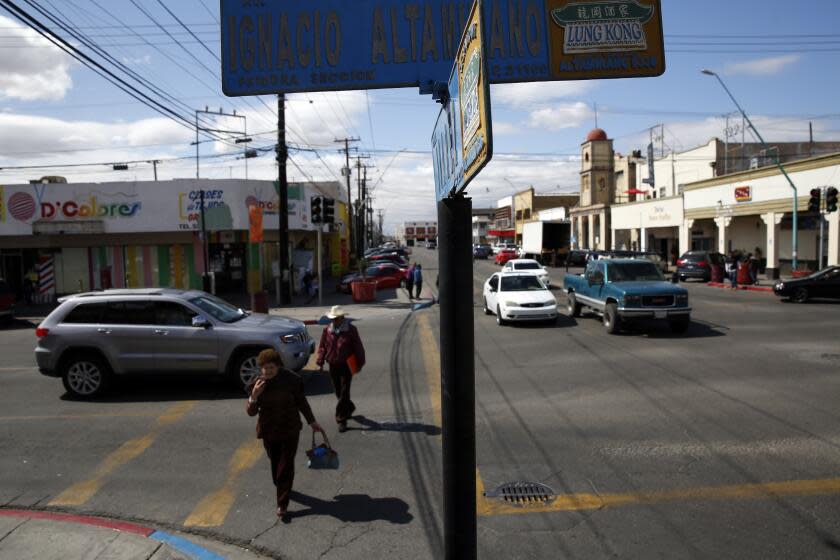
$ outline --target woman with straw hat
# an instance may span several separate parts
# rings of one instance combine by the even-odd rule
[[[339,431],[344,433],[347,429],[347,421],[352,415],[356,408],[350,397],[350,389],[353,375],[362,369],[365,363],[365,352],[358,331],[349,321],[346,317],[346,313],[341,306],[335,305],[327,315],[331,322],[324,330],[321,337],[318,352],[317,363],[319,371],[323,372],[324,363],[329,364],[329,371],[338,401],[335,416]]]

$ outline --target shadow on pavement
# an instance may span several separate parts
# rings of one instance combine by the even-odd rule
[[[577,321],[573,318],[560,313],[555,321],[516,321],[506,323],[506,326],[523,329],[552,329],[573,327],[577,325]]]
[[[318,373],[318,370],[306,370],[300,373],[303,377],[305,393],[306,396],[316,396],[330,394],[334,393],[334,389],[329,375],[326,371],[322,374]]]
[[[721,332],[720,327],[702,322],[692,321],[688,331],[682,334],[671,332],[666,322],[664,325],[661,321],[652,321],[648,323],[641,322],[629,325],[622,330],[621,334],[633,336],[641,334],[646,334],[648,338],[663,339],[669,338],[678,339],[707,338],[724,337],[727,333]]]
[[[348,430],[362,431],[412,433],[421,433],[432,436],[436,436],[441,434],[441,429],[437,426],[419,423],[403,422],[377,422],[362,415],[352,416],[352,420],[364,427],[358,428],[350,426]]]
[[[101,397],[93,400],[78,399],[66,393],[59,398],[66,401],[120,403],[147,402],[162,402],[192,400],[217,400],[246,399],[246,394],[229,380],[220,376],[160,375],[144,375],[116,376],[109,391]]]
[[[0,331],[8,331],[31,330],[35,329],[39,324],[26,319],[14,318],[10,320],[0,321]]]
[[[367,523],[375,521],[388,521],[392,523],[401,525],[410,523],[414,518],[409,512],[409,505],[401,499],[392,497],[376,498],[361,494],[339,494],[330,501],[320,499],[293,491],[291,495],[291,500],[308,508],[304,510],[289,512],[291,519],[316,515],[332,517],[344,523]]]

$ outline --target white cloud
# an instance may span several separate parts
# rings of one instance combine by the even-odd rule
[[[589,106],[582,102],[560,104],[548,107],[542,107],[531,112],[528,119],[528,126],[551,131],[555,131],[570,128],[575,128],[581,126],[586,121],[592,119],[593,115],[593,111]]]
[[[14,98],[26,101],[37,100],[60,100],[72,86],[72,80],[69,74],[71,59],[59,49],[33,31],[8,18],[0,16],[0,24],[9,40],[5,41],[6,47],[0,47],[0,98]]]
[[[731,75],[741,74],[755,76],[765,76],[778,74],[787,67],[798,62],[801,58],[799,55],[792,54],[775,57],[771,57],[748,61],[727,64],[724,69],[724,74]]]
[[[90,121],[70,121],[46,117],[14,114],[0,114],[0,157],[5,157],[16,161],[22,158],[57,158],[56,153],[70,153],[98,148],[116,150],[152,144],[188,143],[192,137],[191,131],[166,118],[154,118],[124,123],[105,123]]]
[[[493,120],[492,126],[494,135],[516,135],[522,133],[524,127],[520,125],[513,123],[503,121],[499,121]]]
[[[549,105],[557,99],[580,96],[590,91],[597,85],[597,81],[567,81],[565,82],[531,82],[511,84],[500,84],[491,86],[491,95],[494,102],[498,102],[516,109],[527,110],[535,106]]]
[[[133,65],[138,66],[142,65],[146,66],[151,65],[152,61],[151,56],[148,54],[136,57],[122,57],[122,62],[127,65]]]

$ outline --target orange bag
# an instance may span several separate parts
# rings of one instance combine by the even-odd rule
[[[360,370],[356,356],[353,353],[347,360],[347,364],[352,374],[352,375],[356,375]]]

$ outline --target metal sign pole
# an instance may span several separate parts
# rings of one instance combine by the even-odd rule
[[[472,200],[459,196],[438,201],[439,269],[442,439],[444,495],[444,533],[445,559],[450,560],[469,560],[477,557],[475,398],[473,301],[473,272],[471,214]]]
[[[323,305],[322,290],[322,225],[318,223],[317,238],[317,278],[318,300],[319,307]]]

